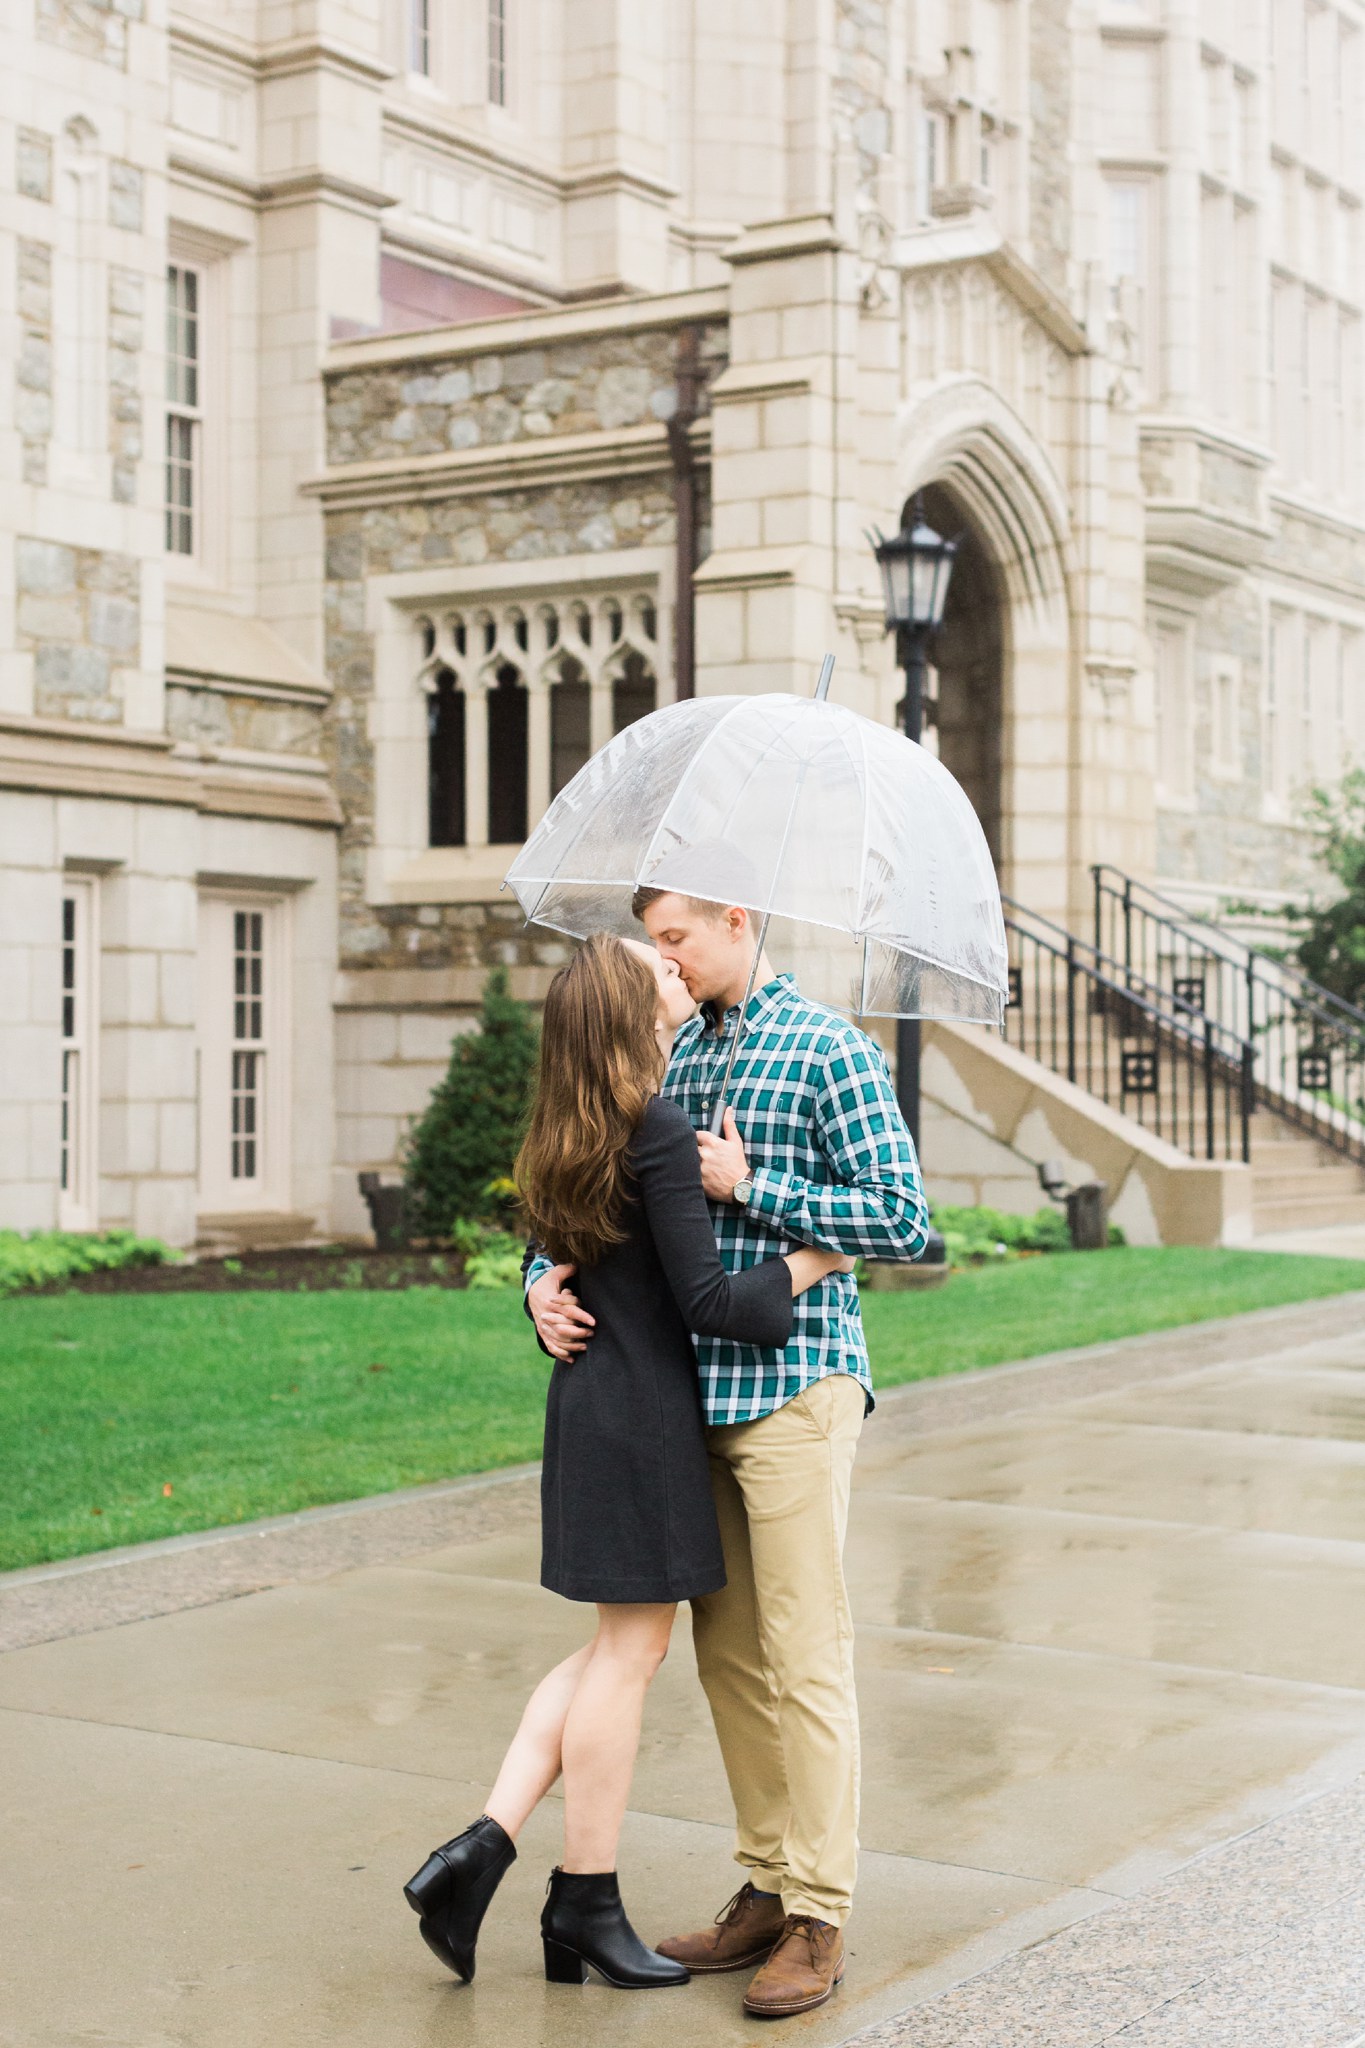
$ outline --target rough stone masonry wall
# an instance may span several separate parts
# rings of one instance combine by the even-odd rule
[[[332,513],[327,524],[325,613],[327,671],[336,692],[326,716],[323,742],[344,816],[340,845],[340,948],[342,969],[464,968],[481,975],[494,965],[552,967],[565,957],[561,942],[527,933],[516,906],[371,905],[365,899],[365,859],[373,835],[373,759],[366,728],[374,678],[373,641],[365,627],[367,578],[409,569],[543,559],[672,544],[677,533],[671,472],[662,464],[658,473]],[[404,368],[346,372],[331,380],[327,395],[329,452],[335,464],[616,428],[667,418],[674,405],[675,332],[623,333]],[[706,387],[724,365],[725,330],[713,325],[703,337],[702,366]],[[709,504],[699,506],[700,560],[709,546]]]
[[[323,751],[321,707],[278,701],[214,685],[206,686],[170,683],[166,690],[166,730],[173,739],[190,741],[200,745],[244,749],[270,754],[293,754],[317,759]]]
[[[17,285],[16,295],[19,324],[19,353],[16,367],[15,424],[21,436],[23,481],[43,486],[48,480],[48,450],[52,429],[53,348],[52,343],[52,253],[49,243],[20,236],[16,243]],[[47,162],[47,189],[40,196],[50,195],[50,152]]]
[[[332,465],[405,455],[413,456],[632,426],[671,418],[676,406],[676,335],[672,329],[608,335],[388,369],[345,372],[330,381],[327,396],[327,459]],[[706,386],[724,365],[725,329],[713,324],[702,336],[702,373]]]
[[[39,715],[116,723],[122,716],[123,672],[138,665],[141,637],[139,572],[136,558],[111,551],[75,547],[21,536],[15,541],[18,645],[34,657],[34,709]]]

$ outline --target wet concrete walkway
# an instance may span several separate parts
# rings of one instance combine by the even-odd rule
[[[887,2048],[1184,2048],[1343,2048],[1365,2036],[1360,1772],[1365,1769],[1365,1298],[1357,1295],[933,1384],[886,1396],[864,1435],[850,1539],[864,1731],[864,1866],[847,1983],[831,2006],[786,2030],[810,2045],[867,2036]],[[277,2048],[636,2043],[668,2031],[677,2048],[751,2041],[736,1977],[701,1982],[664,2000],[543,1984],[535,1920],[558,1835],[554,1801],[533,1824],[484,1932],[477,1985],[462,1990],[426,1956],[398,1887],[430,1843],[474,1814],[526,1692],[543,1667],[584,1638],[583,1615],[537,1588],[534,1478],[516,1475],[0,1579],[0,2043],[6,2048]],[[639,1926],[656,1935],[707,1916],[733,1889],[726,1791],[682,1627],[651,1703],[621,1867]]]

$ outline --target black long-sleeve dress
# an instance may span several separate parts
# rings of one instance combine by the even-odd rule
[[[701,1182],[695,1131],[680,1107],[658,1096],[650,1104],[629,1150],[634,1192],[621,1219],[627,1236],[570,1284],[597,1324],[585,1350],[570,1363],[556,1362],[548,1392],[542,1479],[542,1585],[570,1599],[608,1603],[671,1602],[719,1591],[726,1579],[708,1472],[693,1331],[766,1346],[785,1345],[792,1326],[791,1274],[779,1257],[731,1275],[722,1266]]]

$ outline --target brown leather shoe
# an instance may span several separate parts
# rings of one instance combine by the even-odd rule
[[[656,1951],[700,1974],[739,1970],[763,1961],[783,1934],[786,1922],[780,1897],[758,1891],[747,1881],[716,1917],[713,1925],[696,1933],[657,1942]]]
[[[752,1981],[743,2001],[745,2011],[756,2018],[779,2018],[806,2012],[826,2002],[844,1975],[844,1947],[841,1929],[808,1915],[788,1915],[780,1938],[768,1959]]]

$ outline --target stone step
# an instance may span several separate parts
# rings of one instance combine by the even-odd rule
[[[1264,1163],[1289,1170],[1313,1164],[1339,1163],[1341,1157],[1322,1143],[1307,1136],[1288,1137],[1284,1136],[1261,1137],[1253,1120],[1252,1129],[1252,1161],[1254,1166]]]
[[[1256,1199],[1253,1206],[1253,1222],[1256,1234],[1354,1224],[1365,1224],[1365,1192],[1355,1195],[1289,1200]]]
[[[1365,1182],[1358,1168],[1345,1162],[1314,1164],[1286,1169],[1267,1165],[1253,1158],[1252,1165],[1254,1200],[1271,1200],[1325,1199],[1339,1195],[1365,1194]]]

